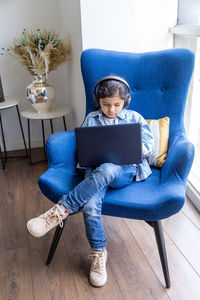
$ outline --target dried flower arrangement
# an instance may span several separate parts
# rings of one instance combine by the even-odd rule
[[[47,74],[51,71],[55,70],[58,66],[71,59],[71,49],[70,45],[69,36],[64,39],[59,39],[58,33],[56,33],[52,30],[45,30],[41,31],[38,28],[35,33],[33,30],[28,31],[27,29],[24,29],[22,33],[14,38],[13,45],[6,49],[2,48],[2,50],[14,57],[18,62],[22,63],[31,75],[40,75]],[[3,53],[0,54],[3,55]]]

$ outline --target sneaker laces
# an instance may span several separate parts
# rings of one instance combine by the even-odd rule
[[[105,259],[104,252],[98,251],[92,251],[92,252],[89,256],[88,254],[88,259],[91,259],[92,260],[92,264],[91,271],[93,271],[100,274],[101,276],[104,272],[105,268]]]
[[[48,211],[41,216],[45,219],[46,223],[46,227],[47,226],[54,222],[59,224],[61,228],[62,226],[63,228],[63,219],[64,215],[60,209],[58,204],[57,204]]]

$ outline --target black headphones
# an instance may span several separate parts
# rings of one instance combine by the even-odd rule
[[[95,85],[93,94],[93,98],[95,102],[95,104],[99,105],[97,93],[97,87],[101,82],[109,80],[115,80],[125,84],[127,86],[128,92],[127,98],[124,106],[125,107],[129,106],[129,105],[131,101],[131,90],[129,85],[127,81],[124,79],[118,76],[108,75],[110,76],[106,76],[100,79]]]

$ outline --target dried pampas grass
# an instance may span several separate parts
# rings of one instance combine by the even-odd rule
[[[31,75],[40,75],[47,74],[55,69],[62,64],[71,59],[71,51],[69,35],[67,35],[65,39],[59,39],[58,33],[56,33],[52,30],[46,30],[40,31],[40,28],[35,32],[32,30],[29,31],[25,28],[22,33],[14,38],[12,46],[7,49],[6,52],[12,55],[18,61],[23,64],[25,68],[29,71]]]

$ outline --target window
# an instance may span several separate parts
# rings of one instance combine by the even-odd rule
[[[189,178],[189,180],[193,186],[197,191],[200,196],[200,38],[198,38],[197,41],[197,45],[195,55],[195,66],[193,82],[193,91],[191,97],[190,121],[189,136],[190,140],[195,146],[195,156],[191,172]]]
[[[187,190],[187,195],[200,211],[200,1],[192,0],[178,0],[178,11],[177,26],[170,28],[170,32],[174,34],[174,47],[179,47],[188,48],[192,50],[195,54],[195,66],[193,78],[190,89],[189,97],[187,103],[185,117],[185,122],[187,134],[190,140],[195,146],[195,156],[192,168],[188,178]]]

